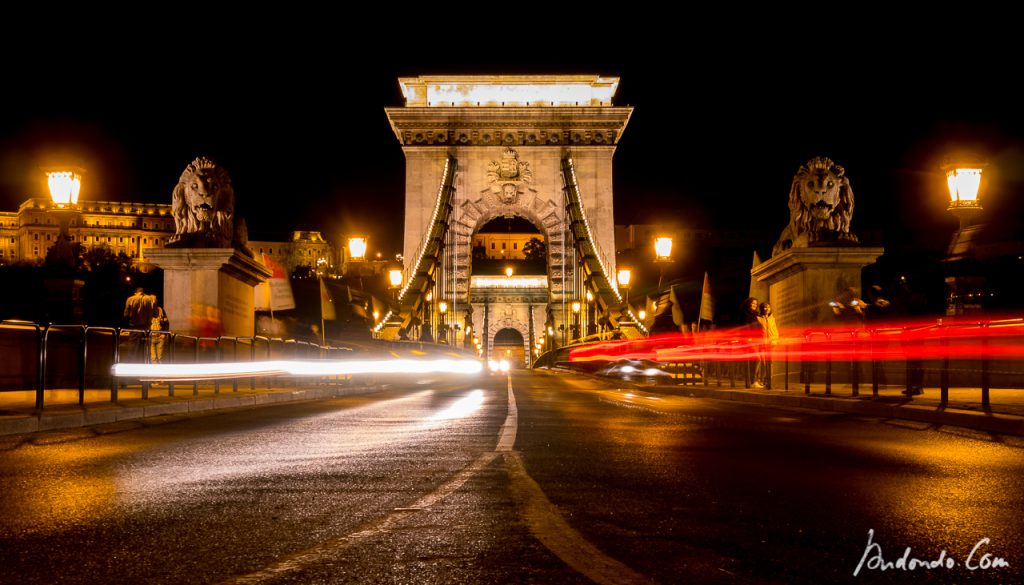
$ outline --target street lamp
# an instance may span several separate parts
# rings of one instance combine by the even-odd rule
[[[948,248],[945,262],[951,274],[945,278],[948,293],[946,311],[948,315],[959,315],[971,310],[980,310],[983,293],[983,277],[978,274],[970,274],[973,267],[968,265],[973,254],[974,242],[980,226],[973,223],[974,218],[983,210],[980,200],[980,188],[982,172],[985,165],[974,162],[963,164],[946,164],[941,168],[945,171],[950,202],[948,209],[959,221],[959,226]]]
[[[67,261],[68,265],[73,266],[73,261],[71,254],[69,227],[70,221],[76,209],[81,187],[81,174],[73,170],[52,170],[46,172],[49,191],[54,206],[51,211],[58,217],[59,233],[55,245],[56,249],[55,254],[57,259],[61,261]]]
[[[627,305],[629,301],[628,297],[631,279],[631,270],[627,269],[620,269],[617,273],[617,279],[619,287],[625,291],[625,301]]]
[[[579,336],[580,324],[579,326],[581,303],[578,301],[573,301],[571,307],[572,311],[574,315],[574,322],[572,334],[572,339],[577,339]]]
[[[355,261],[361,261],[365,260],[365,257],[368,246],[366,237],[353,237],[348,239],[349,259]]]
[[[447,344],[448,338],[448,332],[446,324],[446,314],[448,307],[446,301],[440,300],[437,305],[440,316],[439,321],[439,332],[444,332],[444,339]]]
[[[663,278],[665,264],[672,262],[671,254],[674,240],[670,237],[657,237],[654,242],[655,252],[655,262],[659,264],[659,279],[657,287],[660,292]]]
[[[402,286],[403,278],[403,273],[401,269],[393,269],[389,271],[389,278],[390,284],[392,289],[397,289]]]
[[[80,295],[84,281],[69,277],[75,271],[75,260],[69,230],[70,221],[77,212],[77,204],[81,188],[81,173],[79,169],[53,169],[46,171],[48,187],[53,206],[49,211],[56,216],[59,228],[59,232],[53,247],[52,254],[46,263],[59,274],[51,274],[46,279],[46,286],[49,294],[48,305],[51,309],[51,319],[57,321],[78,321],[82,317]]]
[[[506,267],[505,272],[505,274],[507,278],[511,278],[513,274],[513,268],[511,267]]]

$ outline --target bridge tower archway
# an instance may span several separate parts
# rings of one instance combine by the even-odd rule
[[[401,291],[401,309],[417,315],[432,311],[441,299],[454,314],[466,316],[457,343],[472,348],[474,335],[466,333],[467,329],[479,335],[485,358],[493,344],[494,324],[507,319],[517,322],[528,351],[549,330],[561,331],[570,327],[572,301],[580,299],[594,271],[578,268],[583,262],[599,263],[606,292],[608,276],[615,273],[612,173],[612,156],[633,109],[611,105],[619,79],[585,75],[565,76],[468,76],[400,78],[406,106],[385,109],[393,130],[402,146],[406,161],[404,273],[415,289]],[[543,288],[516,282],[485,291],[473,270],[473,238],[484,224],[499,217],[521,217],[533,223],[544,236],[547,254]],[[587,239],[590,251],[580,252],[580,237]],[[566,178],[566,161],[571,161],[571,178]],[[604,310],[621,300],[608,298]],[[578,227],[585,224],[585,237]]]

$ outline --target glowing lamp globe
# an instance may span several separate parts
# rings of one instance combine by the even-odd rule
[[[81,186],[81,177],[78,173],[71,171],[51,171],[46,173],[48,180],[48,186],[52,200],[57,207],[69,207],[77,204]]]
[[[367,238],[359,237],[348,238],[348,245],[350,258],[353,260],[361,260],[365,259],[367,248]]]

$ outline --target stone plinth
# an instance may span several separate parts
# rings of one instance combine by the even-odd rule
[[[164,308],[169,318],[171,332],[199,336],[252,336],[254,332],[254,287],[271,276],[271,271],[253,259],[232,248],[165,248],[145,250],[147,259],[164,270]]]
[[[861,269],[875,262],[885,251],[882,247],[839,246],[833,247],[817,247],[791,248],[753,268],[751,272],[752,280],[761,285],[767,284],[769,289],[769,301],[773,307],[779,327],[812,326],[816,324],[835,324],[836,319],[828,303],[852,288],[859,297],[861,289]]]

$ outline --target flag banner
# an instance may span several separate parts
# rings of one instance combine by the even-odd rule
[[[319,281],[321,308],[321,318],[324,320],[336,320],[336,312],[333,299],[324,281],[321,278]]]
[[[685,322],[685,317],[682,304],[679,297],[680,296],[677,291],[677,287],[674,285],[670,287],[669,296],[673,321],[676,326],[681,328]]]
[[[705,272],[702,290],[700,310],[699,315],[699,319],[710,321],[714,321],[714,301],[711,292],[708,273]]]
[[[258,284],[254,289],[255,311],[275,311],[295,309],[295,302],[290,282],[285,268],[265,254],[259,254],[258,258],[262,264],[272,271],[272,275],[266,282]]]

